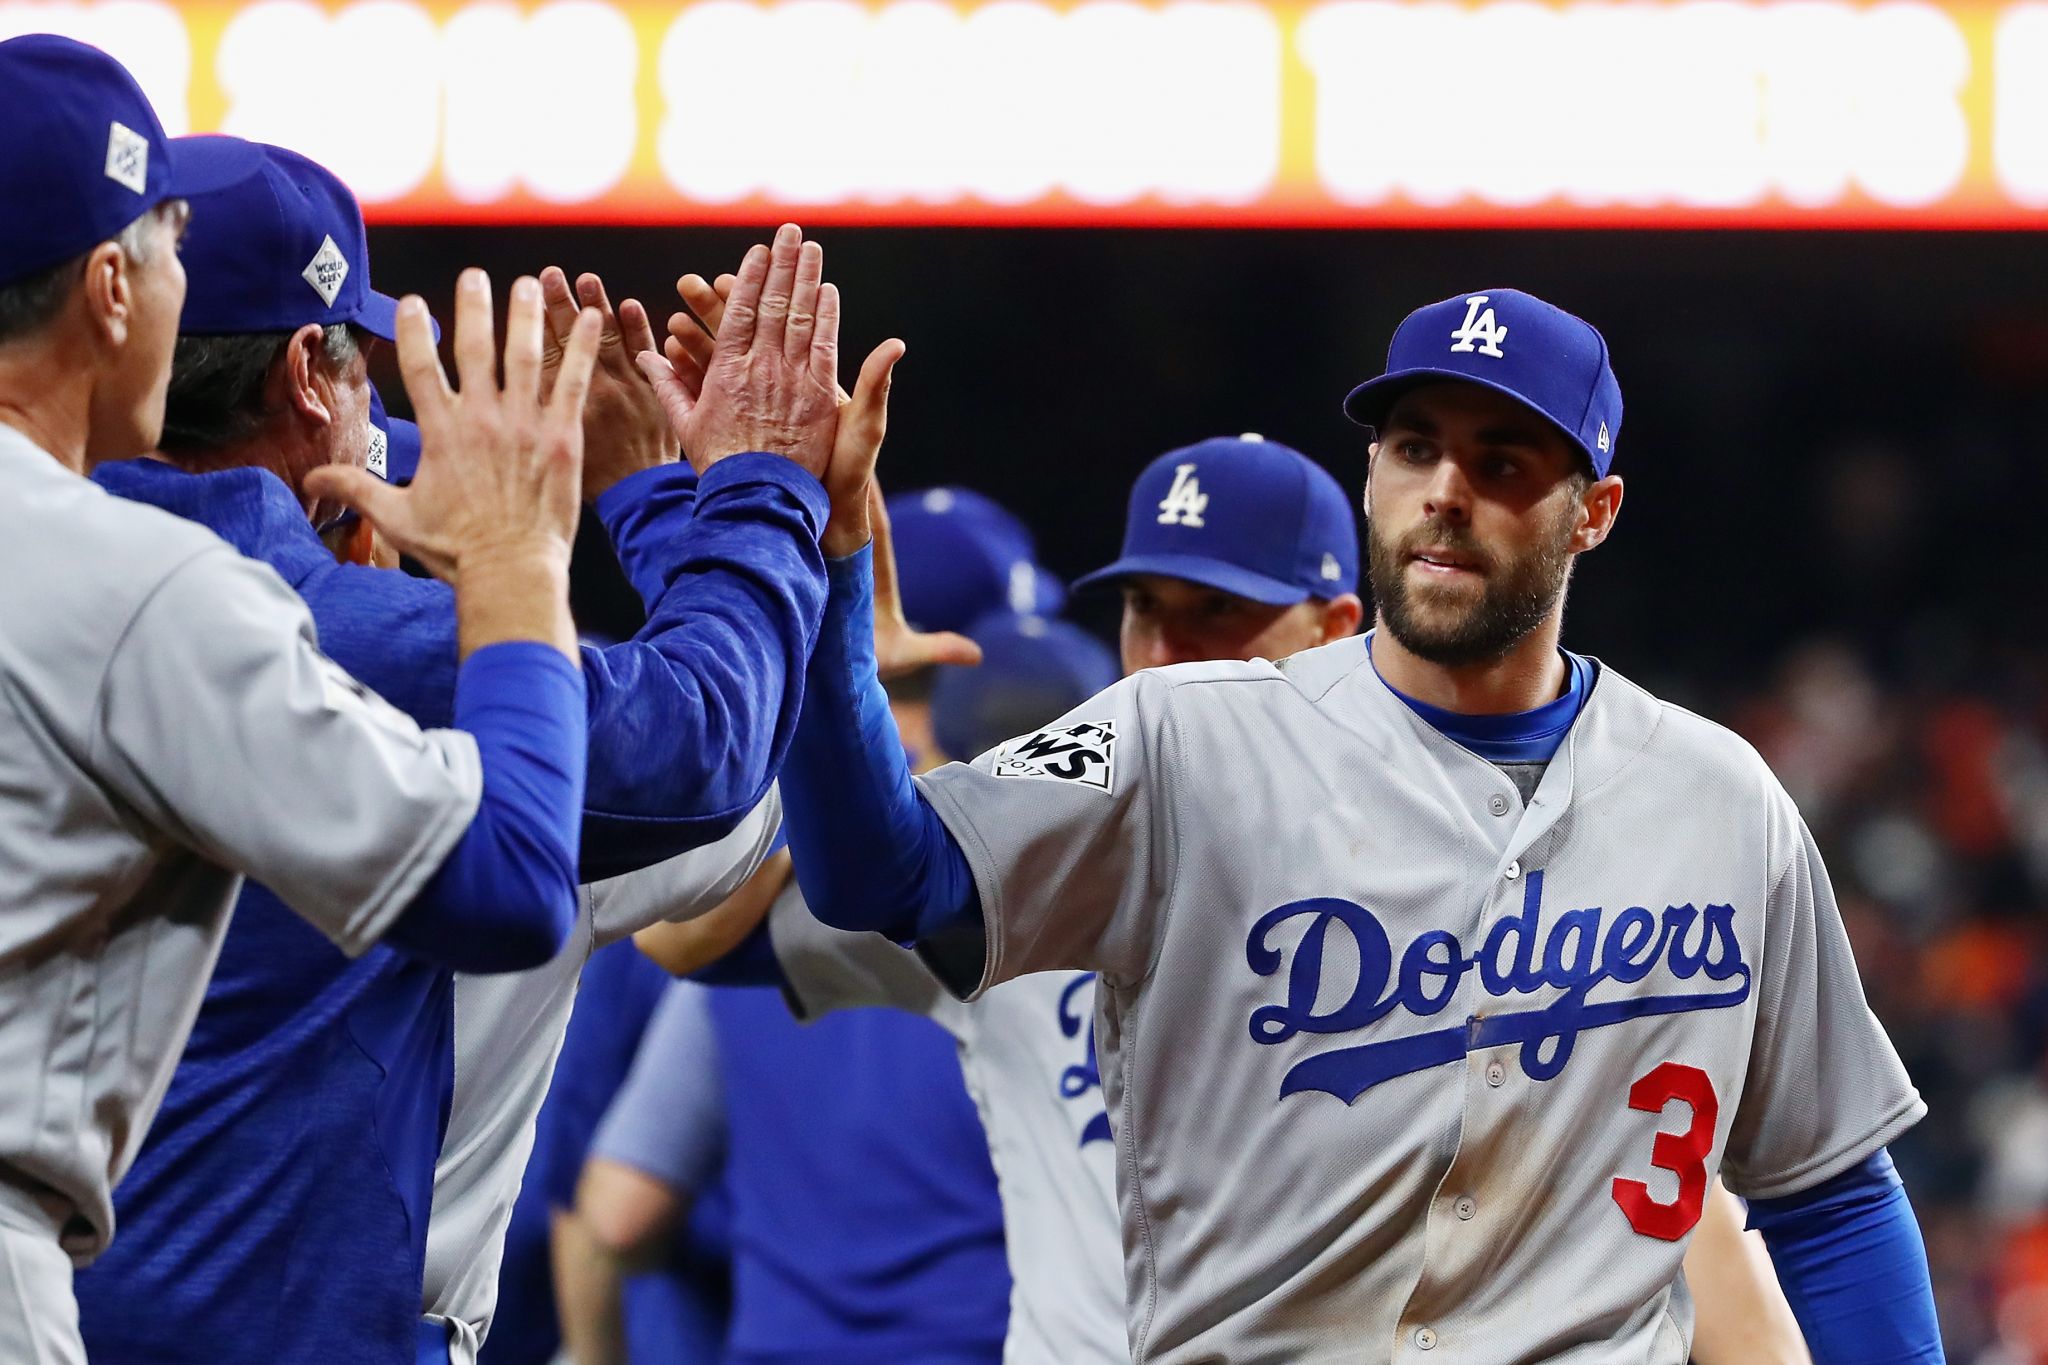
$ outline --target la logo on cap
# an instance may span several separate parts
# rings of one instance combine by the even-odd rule
[[[141,194],[146,191],[149,154],[149,143],[145,137],[117,121],[110,123],[109,138],[104,175],[134,193]]]
[[[321,246],[301,275],[328,306],[332,306],[349,272],[348,262],[329,235],[324,238]]]
[[[1505,358],[1500,346],[1507,338],[1508,328],[1497,323],[1493,309],[1486,306],[1490,298],[1486,294],[1468,297],[1468,312],[1462,325],[1451,333],[1454,343],[1450,348],[1452,352],[1475,353],[1497,358]]]
[[[1166,525],[1177,524],[1193,528],[1200,528],[1205,525],[1204,516],[1210,499],[1202,491],[1196,474],[1197,464],[1190,462],[1177,465],[1174,480],[1165,498],[1160,501],[1158,523]]]

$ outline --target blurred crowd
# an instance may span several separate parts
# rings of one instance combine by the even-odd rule
[[[1764,689],[1715,701],[1721,716],[1757,745],[1798,801],[1828,860],[1873,1008],[1887,1026],[1930,1107],[1929,1117],[1893,1146],[1925,1232],[1951,1360],[1979,1365],[2027,1365],[2048,1360],[2048,966],[2041,909],[2048,882],[2048,654],[2020,652],[2005,669],[1964,686],[1889,681],[1846,644],[1821,639],[1792,650]]]

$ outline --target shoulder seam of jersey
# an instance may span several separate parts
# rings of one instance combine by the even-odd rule
[[[209,532],[210,543],[200,543],[162,575],[140,599],[123,624],[99,664],[99,675],[94,685],[94,702],[87,719],[86,738],[89,758],[97,762],[99,740],[104,731],[102,720],[106,702],[106,686],[112,663],[125,645],[142,616],[176,578],[216,550],[242,559],[227,543]],[[101,493],[110,497],[115,496],[100,488]]]

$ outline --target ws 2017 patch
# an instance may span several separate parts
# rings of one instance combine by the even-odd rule
[[[1108,793],[1112,790],[1116,736],[1113,719],[1099,722],[1087,722],[1043,731],[1009,742],[996,756],[993,772],[997,777],[1038,779],[1077,783]]]

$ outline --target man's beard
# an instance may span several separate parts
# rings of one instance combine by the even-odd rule
[[[1402,536],[1398,544],[1388,544],[1375,523],[1368,525],[1368,576],[1375,603],[1385,627],[1402,646],[1424,660],[1448,668],[1491,662],[1503,657],[1547,619],[1563,593],[1574,560],[1568,548],[1573,519],[1563,515],[1553,533],[1519,559],[1505,564],[1483,549],[1469,530],[1432,520]],[[1476,603],[1411,585],[1405,574],[1414,552],[1432,548],[1453,550],[1483,571],[1481,594]]]

